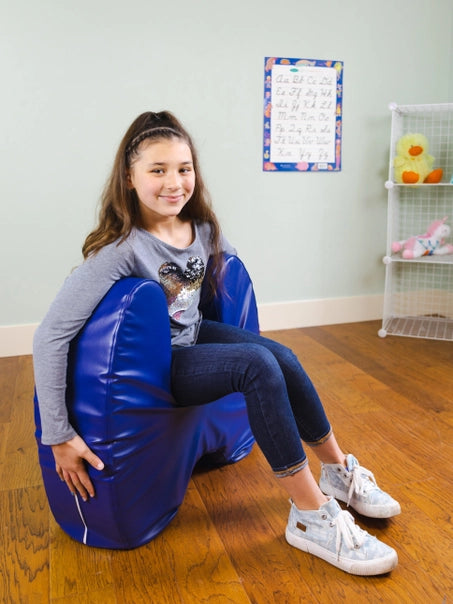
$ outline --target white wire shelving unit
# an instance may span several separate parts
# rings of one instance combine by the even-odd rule
[[[402,258],[401,253],[392,253],[392,242],[404,240],[414,235],[425,233],[430,223],[447,216],[447,223],[453,228],[453,103],[422,105],[398,105],[393,103],[389,106],[392,113],[391,146],[389,169],[389,178],[385,185],[388,190],[387,252],[383,260],[386,267],[383,317],[379,336],[393,335],[453,341],[453,254],[442,256],[432,255],[410,260]],[[423,133],[429,141],[429,154],[435,157],[434,167],[443,168],[442,182],[436,184],[396,184],[393,175],[393,164],[397,140],[406,133]],[[446,241],[453,244],[453,236]]]

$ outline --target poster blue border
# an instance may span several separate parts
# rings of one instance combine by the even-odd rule
[[[284,57],[265,57],[264,72],[264,98],[263,121],[263,171],[330,172],[337,172],[341,170],[342,152],[343,75],[344,65],[343,61],[288,58]],[[292,65],[334,68],[337,74],[336,93],[335,134],[335,162],[327,163],[311,163],[307,162],[295,163],[279,163],[270,161],[271,153],[271,103],[272,81],[272,69],[274,65]]]

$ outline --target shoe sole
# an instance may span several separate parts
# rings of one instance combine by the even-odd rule
[[[342,558],[316,543],[295,535],[287,528],[285,534],[286,539],[289,544],[302,551],[313,555],[348,573],[363,576],[371,576],[384,574],[389,572],[397,566],[398,562],[397,552],[393,551],[387,556],[373,561],[350,560]]]
[[[353,497],[349,504],[355,511],[364,516],[374,518],[384,519],[393,517],[401,513],[400,505],[396,502],[394,506],[385,508],[356,502]],[[334,497],[335,499],[344,503],[347,503],[347,499],[344,495],[343,491],[333,488],[329,484],[328,486],[320,482],[319,486],[321,490],[325,495]]]

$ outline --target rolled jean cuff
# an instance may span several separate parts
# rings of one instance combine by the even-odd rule
[[[304,441],[307,445],[311,447],[315,447],[324,444],[331,436],[333,432],[331,427],[326,435],[319,439],[320,440],[309,442],[311,441]]]
[[[292,475],[300,471],[305,468],[308,464],[308,460],[309,459],[305,458],[301,461],[294,465],[284,469],[276,471],[274,469],[274,475],[278,478],[284,478]]]

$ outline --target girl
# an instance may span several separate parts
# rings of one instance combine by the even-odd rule
[[[175,404],[203,404],[237,390],[244,394],[252,431],[273,472],[289,495],[291,505],[285,537],[291,545],[313,554],[350,573],[368,575],[388,572],[398,564],[396,552],[357,526],[349,512],[342,510],[334,497],[351,505],[359,513],[372,517],[387,518],[400,513],[400,505],[376,485],[373,474],[361,466],[351,454],[345,455],[338,445],[316,391],[294,354],[280,344],[242,329],[202,319],[199,308],[201,284],[205,279],[213,292],[217,286],[213,274],[221,274],[222,252],[235,252],[222,235],[200,172],[196,151],[189,134],[170,112],[146,112],[134,121],[120,143],[112,171],[103,194],[98,227],[87,237],[83,247],[85,261],[68,278],[36,333],[34,341],[35,377],[42,423],[42,443],[52,446],[57,472],[73,494],[78,493],[85,499],[94,496],[94,489],[85,468],[85,462],[102,471],[103,464],[70,425],[65,404],[66,370],[69,344],[115,281],[131,275],[157,280],[161,284],[167,297],[172,339],[172,388]],[[319,487],[312,474],[301,441],[314,448],[322,467]],[[213,259],[211,271],[205,272],[209,257]]]

